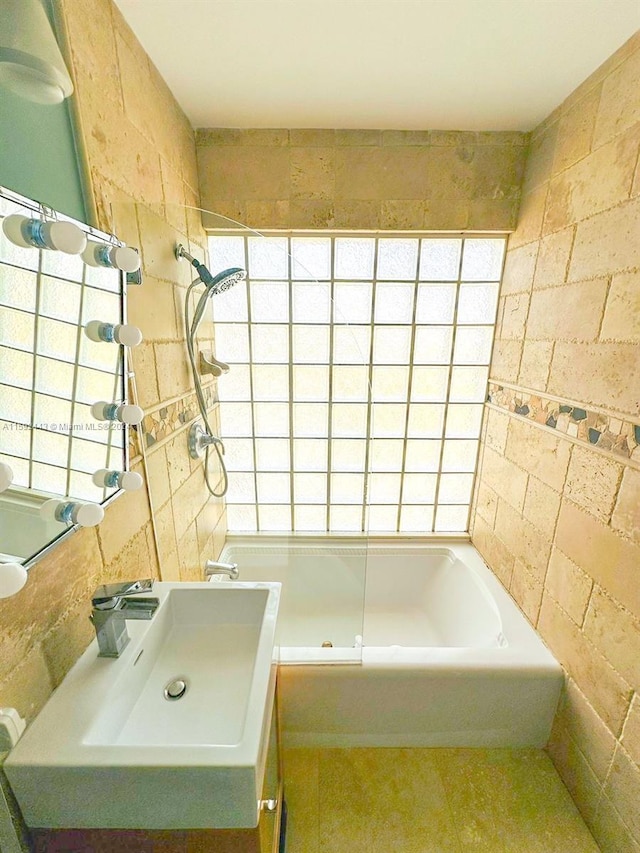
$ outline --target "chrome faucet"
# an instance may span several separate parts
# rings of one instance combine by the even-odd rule
[[[227,575],[230,579],[234,580],[239,577],[239,571],[237,563],[218,562],[209,560],[207,560],[204,568],[205,579],[209,579],[212,575]]]
[[[92,612],[89,618],[95,629],[101,657],[118,658],[130,640],[126,625],[126,619],[150,620],[159,605],[159,599],[155,597],[143,598],[129,598],[137,593],[152,591],[153,579],[148,579],[109,584],[98,587],[92,598]]]

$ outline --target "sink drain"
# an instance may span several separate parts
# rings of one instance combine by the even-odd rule
[[[186,679],[182,676],[177,678],[173,679],[167,683],[164,689],[164,697],[169,701],[174,701],[183,697],[187,691],[188,685]]]

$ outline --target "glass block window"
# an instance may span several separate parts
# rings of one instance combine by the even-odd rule
[[[217,357],[231,364],[231,372],[219,380],[220,411],[230,485],[227,497],[229,531],[254,531],[407,534],[467,531],[505,245],[504,237],[455,237],[435,235],[378,235],[250,236],[220,233],[210,236],[210,255],[213,269],[235,266],[247,268],[247,280],[213,299]]]

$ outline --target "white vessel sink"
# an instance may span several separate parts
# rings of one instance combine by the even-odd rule
[[[152,621],[127,621],[131,641],[118,659],[99,658],[96,640],[89,646],[9,756],[4,767],[29,827],[91,827],[171,829],[256,826],[275,687],[276,658],[274,643],[280,583],[155,583],[152,594],[161,600]],[[178,681],[186,683],[186,691],[178,700],[165,698],[165,688]]]

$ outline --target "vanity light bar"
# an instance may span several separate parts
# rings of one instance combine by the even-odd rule
[[[85,335],[91,340],[97,342],[113,342],[130,347],[134,347],[141,343],[143,338],[140,329],[136,326],[129,324],[117,324],[105,323],[98,320],[92,320],[85,325]]]
[[[23,248],[34,247],[40,249],[58,250],[68,254],[81,254],[87,246],[87,238],[85,233],[73,223],[65,221],[45,221],[24,216],[20,214],[13,214],[4,218],[2,225],[3,231],[7,238],[13,243]]]
[[[141,423],[144,413],[141,407],[129,404],[124,404],[110,403],[106,401],[100,401],[93,404],[91,408],[92,415],[98,420],[105,421],[117,421],[131,425],[137,425]]]
[[[80,502],[54,498],[43,503],[40,508],[40,516],[49,521],[57,521],[69,524],[76,524],[82,527],[92,527],[100,523],[104,517],[104,510],[101,505],[90,502]]]
[[[92,479],[94,484],[99,487],[116,488],[120,488],[126,491],[133,491],[139,489],[143,483],[143,479],[141,475],[136,472],[100,469],[93,474]]]

